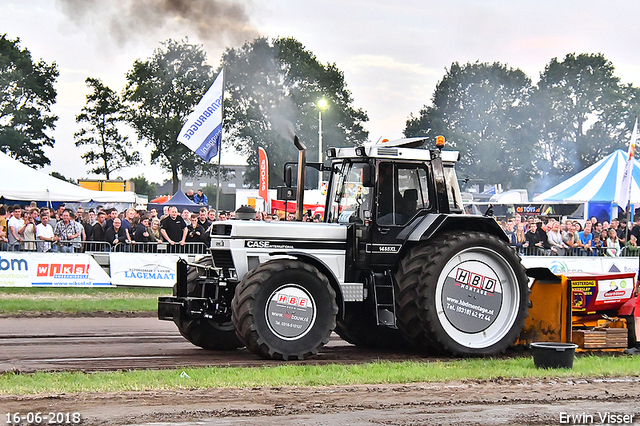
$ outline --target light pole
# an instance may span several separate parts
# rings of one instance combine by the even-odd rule
[[[323,147],[322,132],[322,111],[327,109],[328,105],[326,99],[322,98],[317,103],[319,114],[319,146],[318,150],[319,154],[319,160],[318,158],[319,163],[323,163],[322,151]],[[322,171],[319,171],[318,189],[321,189],[322,181]]]

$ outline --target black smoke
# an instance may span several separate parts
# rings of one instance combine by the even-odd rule
[[[108,35],[122,46],[134,38],[151,36],[160,39],[172,37],[182,38],[188,32],[196,35],[203,44],[215,44],[222,46],[228,44],[237,45],[257,37],[258,33],[251,23],[246,2],[226,0],[58,0],[58,5],[67,17],[82,27],[101,30],[105,27]],[[172,31],[181,33],[171,35]]]

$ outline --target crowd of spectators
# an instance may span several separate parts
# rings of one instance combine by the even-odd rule
[[[66,252],[97,251],[109,251],[117,245],[124,251],[157,251],[154,245],[162,244],[170,252],[181,251],[179,247],[194,243],[208,243],[210,226],[214,220],[226,220],[234,217],[233,212],[221,212],[216,218],[216,211],[202,206],[197,214],[185,209],[180,213],[176,207],[165,207],[161,215],[154,208],[149,211],[130,208],[120,212],[114,208],[101,208],[86,210],[81,206],[75,211],[62,204],[55,210],[51,210],[47,207],[39,208],[33,203],[28,208],[18,205],[8,206],[0,205],[0,250],[9,251]]]
[[[638,241],[640,237],[640,214],[632,225],[627,227],[627,220],[614,218],[610,223],[606,221],[601,223],[594,217],[582,223],[576,220],[566,220],[562,222],[548,217],[531,217],[525,218],[517,214],[514,218],[510,218],[501,222],[502,227],[509,238],[513,247],[522,255],[561,256],[605,256],[609,257],[628,256],[638,256],[639,252]]]

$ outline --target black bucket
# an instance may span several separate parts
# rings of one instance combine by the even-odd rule
[[[545,342],[535,342],[530,345],[533,355],[534,365],[539,368],[566,368],[571,369],[573,366],[573,362],[575,354],[575,349],[579,346],[573,343]]]

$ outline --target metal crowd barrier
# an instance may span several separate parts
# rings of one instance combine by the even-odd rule
[[[524,248],[520,247],[512,246],[520,255],[527,256],[554,256],[587,257],[593,256],[594,257],[638,257],[640,249],[630,251],[628,247],[623,247],[619,250],[605,247],[593,247],[589,250],[578,248],[560,249],[556,252],[549,248],[533,247],[528,247]]]
[[[149,253],[172,253],[195,254],[206,254],[208,250],[208,246],[203,242],[188,242],[183,245],[177,243],[173,245],[165,242],[160,243],[156,242],[141,243],[134,241],[130,243],[117,243],[111,250],[115,252],[126,252]]]

